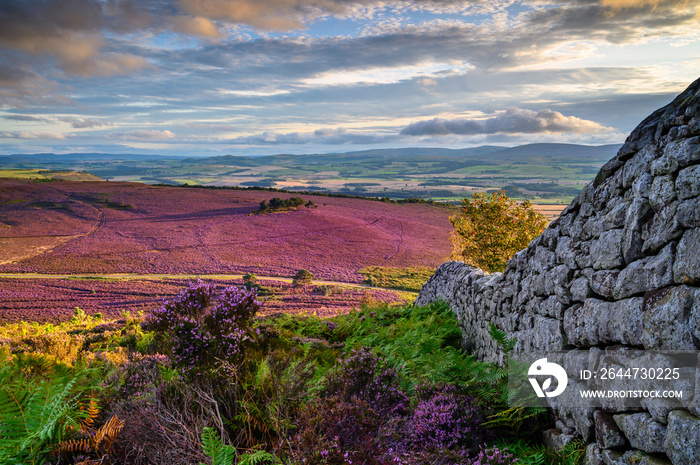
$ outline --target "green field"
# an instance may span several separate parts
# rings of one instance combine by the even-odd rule
[[[476,192],[503,188],[511,198],[542,204],[568,204],[585,184],[592,180],[600,167],[616,154],[617,146],[590,146],[559,144],[534,144],[515,148],[485,147],[457,150],[418,148],[379,150],[333,154],[295,155],[279,155],[259,157],[225,156],[205,158],[122,156],[120,160],[97,154],[93,156],[76,154],[48,156],[0,157],[0,176],[91,180],[89,173],[107,180],[210,186],[269,187],[294,191],[321,192],[398,199],[418,198],[455,202]]]

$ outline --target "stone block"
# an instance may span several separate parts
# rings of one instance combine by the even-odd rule
[[[665,443],[666,453],[674,465],[695,465],[700,464],[700,418],[682,410],[677,410],[670,413]]]
[[[674,179],[672,175],[665,175],[654,178],[649,194],[649,201],[652,208],[656,211],[660,210],[665,205],[676,199],[677,196],[674,183]]]
[[[674,277],[674,282],[679,284],[696,282],[700,281],[700,229],[690,229],[685,231],[678,245],[673,269]]]
[[[623,265],[623,257],[621,251],[621,246],[623,234],[623,229],[617,229],[606,231],[600,235],[599,239],[592,241],[590,252],[593,268],[598,270],[605,269],[612,269],[617,268]]]
[[[667,428],[662,424],[656,421],[647,413],[628,413],[623,414],[613,415],[614,420],[622,431],[632,447],[650,453],[666,453],[666,448]]]
[[[594,419],[596,440],[599,446],[604,449],[624,448],[627,444],[626,440],[620,429],[614,420],[612,415],[604,412],[601,410],[596,410],[594,413]]]
[[[591,288],[589,284],[589,279],[584,276],[581,276],[573,281],[570,286],[571,300],[575,302],[582,302],[586,299],[592,296],[592,292]]]
[[[682,200],[700,196],[700,165],[695,165],[684,169],[679,172],[675,182],[675,187],[678,198]]]
[[[684,229],[677,214],[679,206],[682,202],[676,201],[666,205],[657,212],[642,228],[642,241],[643,239],[642,253],[646,255],[654,253],[672,241],[678,239],[683,233]]]
[[[642,307],[644,298],[636,297],[615,302],[609,302],[591,298],[587,299],[582,306],[573,306],[565,311],[563,325],[568,342],[578,347],[588,347],[603,344],[615,344],[640,345],[643,326],[643,318]]]
[[[642,257],[642,249],[643,245],[642,232],[643,225],[653,216],[653,210],[647,199],[635,198],[628,209],[622,236],[621,252],[624,259],[625,263],[630,263]]]
[[[694,293],[688,286],[677,286],[656,291],[652,291],[645,294],[643,311],[644,311],[643,323],[642,342],[645,349],[676,350],[697,350],[690,324],[691,307],[693,303]]]
[[[680,225],[687,228],[696,228],[700,227],[700,197],[680,202],[677,209],[677,219]]]
[[[621,271],[616,280],[613,291],[613,297],[618,300],[635,295],[639,295],[649,291],[671,285],[673,282],[673,263],[675,255],[675,244],[671,243],[656,256],[641,259],[629,264],[626,268]]]
[[[604,465],[605,462],[603,461],[601,448],[595,443],[592,443],[587,446],[583,461],[583,465]]]

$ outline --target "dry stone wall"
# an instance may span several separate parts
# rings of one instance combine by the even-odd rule
[[[700,350],[700,79],[667,106],[651,114],[632,132],[616,156],[601,168],[597,176],[540,236],[509,260],[505,272],[489,274],[460,262],[443,263],[422,289],[415,304],[422,305],[438,299],[449,302],[462,328],[464,346],[483,360],[503,363],[503,356],[489,334],[490,321],[517,341],[513,357],[535,351],[608,352],[623,349]],[[579,436],[589,442],[586,459],[588,464],[700,464],[700,378],[696,396],[681,402],[659,399],[642,401],[642,409],[629,409],[611,404],[601,408],[586,407],[563,395],[553,407],[557,427],[548,434],[553,444],[561,444]],[[577,369],[573,366],[565,366],[568,372]]]

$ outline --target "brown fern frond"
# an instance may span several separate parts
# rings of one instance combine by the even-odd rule
[[[114,414],[105,424],[96,431],[93,437],[95,444],[95,450],[101,447],[106,451],[110,451],[114,441],[125,425],[125,421],[120,419]]]
[[[91,397],[89,404],[86,406],[84,406],[80,409],[87,413],[87,417],[80,420],[80,431],[87,434],[88,431],[93,427],[95,419],[100,412],[99,408],[95,399]]]
[[[54,448],[54,452],[58,454],[68,453],[75,452],[89,452],[93,450],[93,442],[92,438],[83,438],[81,439],[73,439],[61,442],[57,444]]]

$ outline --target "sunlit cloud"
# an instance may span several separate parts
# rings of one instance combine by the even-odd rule
[[[561,133],[584,134],[607,132],[612,132],[613,128],[605,127],[595,122],[585,120],[572,116],[565,116],[557,111],[547,110],[535,111],[517,108],[511,108],[494,117],[485,119],[455,119],[447,120],[440,118],[412,123],[401,131],[402,135],[416,136],[457,134],[459,135],[496,134],[516,134]]]
[[[67,135],[59,133],[53,132],[31,131],[13,131],[11,132],[0,132],[0,138],[19,139],[26,139],[37,140],[46,139],[55,140],[66,139]]]
[[[168,130],[135,130],[119,133],[111,133],[104,136],[105,139],[131,141],[154,141],[172,139],[176,136],[174,133]]]

